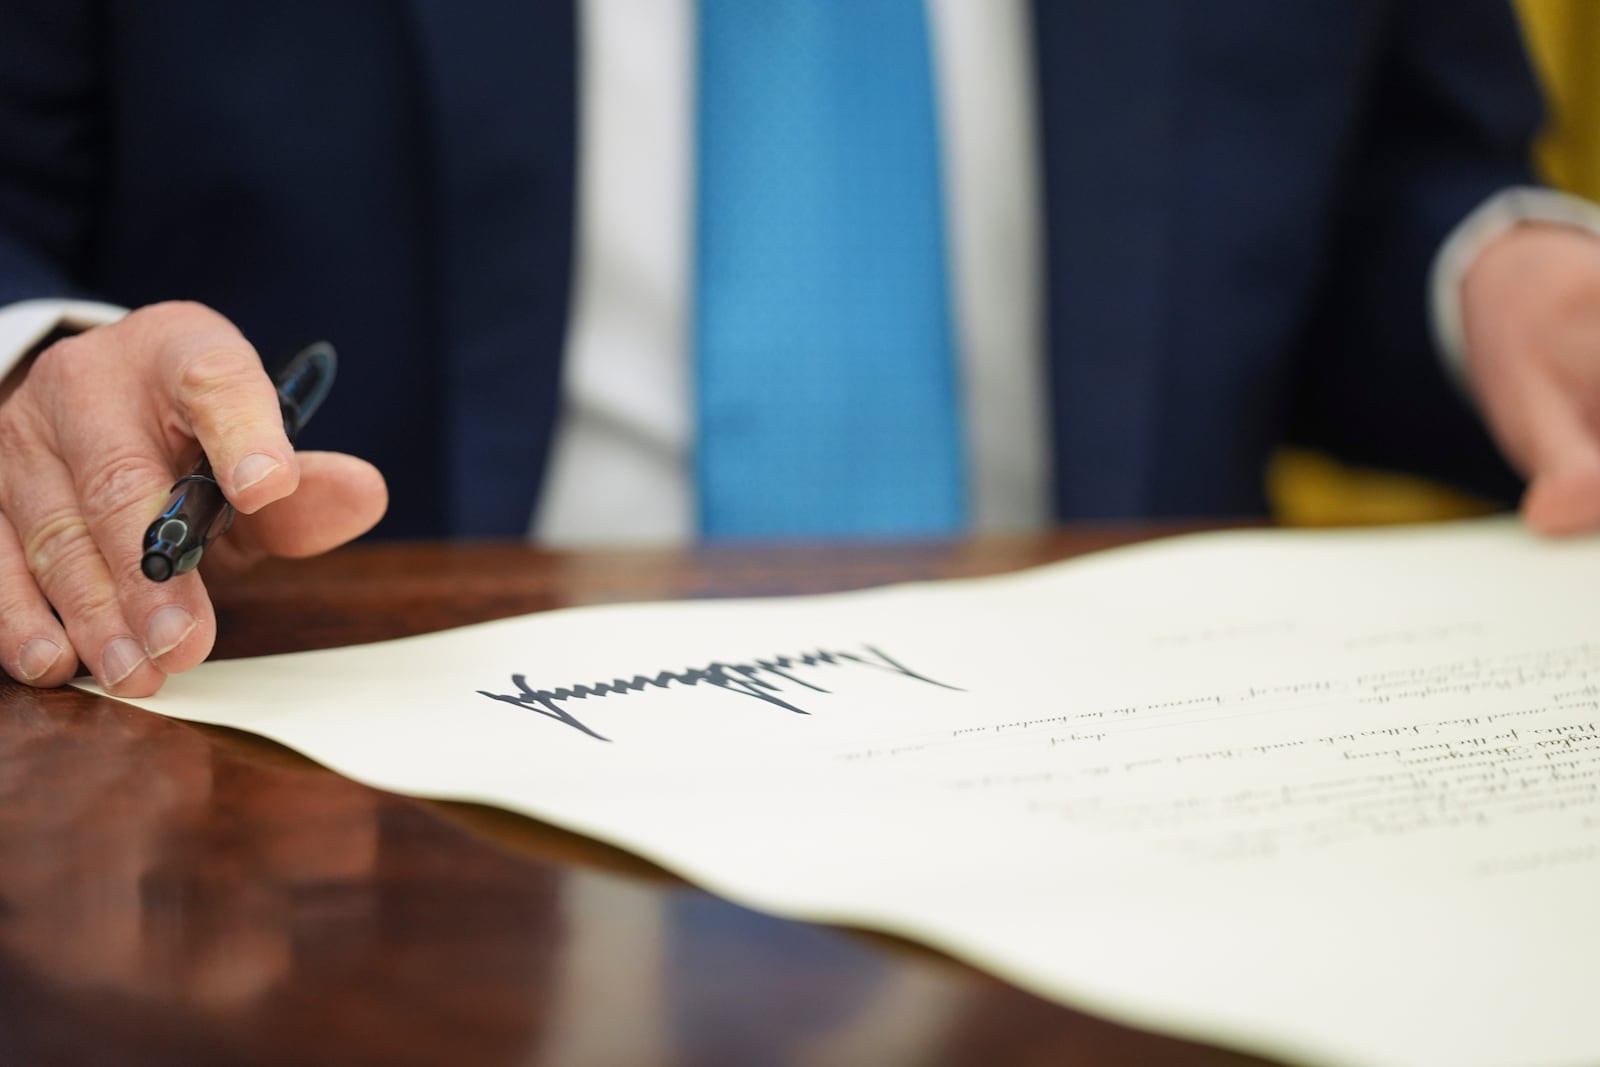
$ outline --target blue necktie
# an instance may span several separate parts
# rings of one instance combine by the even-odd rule
[[[948,304],[938,139],[924,0],[700,0],[698,194],[695,341],[699,437],[696,456],[702,533],[707,537],[893,536],[942,534],[961,530],[965,516],[963,453]]]

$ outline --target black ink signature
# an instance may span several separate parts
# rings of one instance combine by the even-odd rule
[[[819,650],[794,656],[779,656],[747,663],[714,662],[703,668],[693,668],[680,672],[662,671],[653,676],[635,675],[632,679],[536,690],[530,687],[523,673],[510,676],[517,693],[496,693],[479,689],[481,695],[529,710],[572,727],[597,740],[610,741],[566,710],[562,705],[573,700],[641,692],[648,687],[665,688],[672,683],[687,686],[705,684],[754,698],[796,714],[806,715],[810,713],[777,695],[783,687],[763,675],[774,676],[794,685],[820,693],[831,692],[796,676],[796,669],[850,664],[881,669],[945,689],[961,691],[958,687],[939,682],[915,671],[873,646],[863,646],[866,655],[851,652]]]

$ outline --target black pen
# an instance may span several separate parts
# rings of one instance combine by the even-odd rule
[[[168,505],[144,533],[141,570],[151,581],[162,582],[193,569],[200,561],[206,549],[231,526],[235,512],[215,478],[208,459],[202,456],[190,473],[174,483]],[[326,342],[316,342],[295,355],[277,378],[275,384],[286,432],[291,444],[324,400],[334,378],[337,362],[335,350]]]

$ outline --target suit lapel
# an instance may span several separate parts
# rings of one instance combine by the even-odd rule
[[[434,225],[442,352],[449,429],[446,460],[448,527],[459,536],[519,536],[525,533],[543,470],[558,403],[559,369],[566,328],[574,210],[576,23],[573,0],[411,0],[424,97],[422,106],[432,139]]]
[[[1065,519],[1146,512],[1153,487],[1156,438],[1155,379],[1166,338],[1174,169],[1183,162],[1169,157],[1176,132],[1178,5],[1170,0],[1118,0],[1114,3],[1036,0],[1035,21],[1046,214],[1047,291],[1058,514]]]

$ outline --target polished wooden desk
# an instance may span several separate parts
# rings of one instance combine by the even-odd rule
[[[635,1064],[1240,1064],[1260,1061],[1120,1027],[1040,1000],[947,958],[888,938],[767,918],[709,896],[625,855],[524,818],[484,809],[407,800],[362,787],[253,737],[181,724],[73,690],[38,692],[0,680],[0,1064]],[[285,651],[388,638],[519,613],[599,601],[828,591],[912,579],[996,573],[1166,532],[1103,528],[1018,540],[939,545],[555,554],[516,545],[355,547],[322,559],[265,567],[219,595],[219,657]]]

